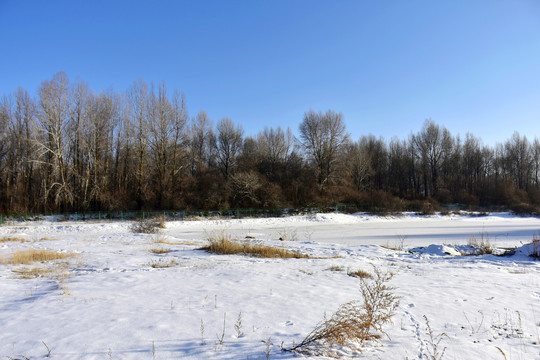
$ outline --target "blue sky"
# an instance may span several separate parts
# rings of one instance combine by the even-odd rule
[[[369,133],[389,140],[395,136],[403,139],[420,130],[425,119],[430,118],[456,135],[471,132],[490,145],[507,140],[515,130],[531,139],[540,136],[540,2],[535,0],[373,1],[318,1],[314,0],[264,1],[28,1],[0,0],[0,95],[9,94],[21,86],[34,94],[41,82],[63,69],[72,81],[81,78],[95,91],[111,88],[123,92],[138,78],[157,83],[164,80],[170,90],[177,88],[185,93],[191,117],[203,108],[214,121],[226,116],[244,127],[246,135],[255,134],[266,126],[289,126],[296,134],[304,111],[333,109],[342,113],[353,140]]]

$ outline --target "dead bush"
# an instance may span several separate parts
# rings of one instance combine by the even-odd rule
[[[493,254],[493,247],[490,240],[488,233],[481,233],[478,238],[475,236],[471,236],[468,240],[467,244],[473,248],[473,252],[468,255],[480,255]]]
[[[540,210],[539,207],[526,203],[521,203],[517,204],[514,204],[509,207],[514,214],[522,216],[529,215],[536,215],[540,214]]]
[[[341,305],[334,314],[317,325],[299,344],[284,350],[313,355],[333,356],[337,347],[346,347],[359,352],[364,344],[373,340],[377,341],[381,338],[381,334],[386,334],[383,329],[383,325],[389,323],[399,303],[399,298],[393,294],[393,288],[386,285],[394,274],[388,272],[382,273],[378,268],[374,267],[374,276],[371,280],[360,278],[360,291],[364,301],[352,301]]]
[[[404,205],[402,200],[398,198],[393,196],[389,193],[380,190],[372,193],[368,195],[369,207],[371,213],[386,216],[392,214],[399,213],[404,210]]]
[[[139,219],[134,222],[131,227],[131,231],[134,233],[155,234],[159,232],[160,230],[165,228],[165,218],[162,214],[161,216],[153,217],[154,218]]]

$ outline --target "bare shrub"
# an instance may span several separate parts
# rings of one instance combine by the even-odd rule
[[[441,341],[444,337],[448,337],[446,333],[442,333],[435,335],[431,327],[428,319],[425,314],[424,317],[426,324],[426,332],[428,339],[423,341],[426,345],[426,350],[423,354],[427,359],[432,360],[439,360],[443,359],[446,350],[445,346],[441,351],[440,346]]]
[[[405,209],[404,205],[402,200],[398,198],[393,196],[389,193],[385,192],[381,190],[378,190],[368,195],[369,209],[374,214],[385,216],[393,214],[399,213]]]
[[[278,239],[282,241],[297,241],[298,239],[298,237],[296,229],[283,229],[278,231]]]
[[[424,203],[423,201],[419,214],[422,215],[435,215],[435,211],[436,207],[432,202],[426,201]]]
[[[386,284],[394,275],[388,272],[382,273],[378,268],[374,267],[374,276],[373,280],[360,279],[360,291],[363,297],[363,301],[353,301],[340,305],[337,311],[329,318],[318,324],[299,344],[285,350],[308,354],[332,356],[336,347],[346,346],[354,350],[361,351],[362,346],[367,342],[380,339],[382,334],[386,334],[383,330],[383,325],[389,323],[399,303],[399,298],[392,293],[394,289]]]
[[[405,235],[400,235],[399,237],[399,241],[391,245],[391,244],[387,242],[386,245],[379,245],[382,247],[389,250],[399,251],[403,251],[404,247],[405,241],[407,238],[407,236]]]
[[[162,215],[156,217],[143,219],[143,218],[137,220],[133,223],[130,230],[134,233],[155,234],[159,232],[160,230],[165,228],[165,217]]]
[[[245,243],[231,240],[230,235],[222,233],[216,236],[212,236],[208,239],[211,243],[209,245],[201,248],[201,249],[212,253],[226,255],[238,254],[266,258],[307,258],[310,256],[279,248],[261,245]]]
[[[531,215],[536,215],[540,214],[540,210],[537,206],[527,203],[522,203],[524,202],[520,203],[513,204],[509,207],[514,214],[522,216]]]

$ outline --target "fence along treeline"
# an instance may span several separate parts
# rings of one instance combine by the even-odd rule
[[[469,205],[501,205],[532,212],[537,211],[540,200],[540,142],[536,137],[533,142],[516,132],[507,140],[492,147],[484,145],[478,137],[468,134],[463,138],[454,136],[446,129],[428,119],[420,131],[404,139],[395,138],[388,142],[370,135],[355,141],[348,136],[341,113],[306,111],[296,140],[289,129],[265,128],[256,136],[245,136],[241,127],[226,117],[214,124],[203,110],[193,117],[189,117],[184,95],[176,90],[170,92],[163,82],[156,86],[138,80],[122,94],[111,91],[94,93],[84,81],[70,82],[62,71],[41,84],[34,99],[23,88],[3,97],[0,103],[0,213],[44,212],[182,209],[268,208],[314,206],[340,202],[377,210],[402,210],[428,203],[459,203]]]

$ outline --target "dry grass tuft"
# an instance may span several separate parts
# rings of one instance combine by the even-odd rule
[[[57,269],[53,277],[56,281],[58,285],[58,289],[61,290],[63,295],[70,295],[71,293],[68,288],[69,277],[70,275],[67,266],[67,264],[64,264],[64,266]]]
[[[173,245],[179,245],[192,246],[201,245],[195,242],[183,241],[178,242],[168,241],[164,240],[159,242],[160,244]]]
[[[345,346],[360,352],[366,341],[379,340],[384,333],[382,326],[390,322],[399,303],[399,298],[393,294],[393,288],[386,285],[389,280],[393,277],[393,273],[383,273],[378,269],[374,267],[374,275],[373,280],[360,279],[360,290],[363,296],[363,301],[352,301],[341,305],[331,317],[318,324],[300,343],[286,350],[312,355],[335,356],[335,347]]]
[[[344,270],[345,268],[342,266],[337,265],[333,265],[326,269],[329,271],[332,271],[339,272]]]
[[[149,264],[147,265],[153,268],[169,268],[178,265],[178,261],[176,259],[172,259],[168,261],[166,261],[162,259],[161,259],[157,261],[153,261]]]
[[[29,240],[23,239],[25,238],[13,237],[3,237],[5,238],[0,238],[0,243],[11,242],[26,242]]]
[[[171,241],[163,239],[157,239],[152,242],[156,244],[175,245],[186,245],[191,246],[200,245],[195,242],[183,241],[174,242],[176,241]]]
[[[163,235],[159,233],[157,233],[153,238],[152,242],[155,244],[175,245],[198,245],[198,244],[194,242],[182,241],[173,241],[167,240],[166,236]]]
[[[52,273],[52,270],[50,269],[38,267],[32,267],[34,268],[29,268],[13,269],[12,272],[16,274],[19,278],[24,279],[30,279],[43,277],[48,276]]]
[[[356,277],[362,279],[368,279],[373,277],[372,274],[364,270],[360,269],[356,270],[349,270],[347,273],[348,275],[352,277]]]
[[[159,248],[152,248],[150,251],[155,254],[164,254],[168,253],[172,251],[171,249]]]
[[[10,264],[30,264],[36,262],[50,261],[54,260],[63,259],[69,258],[74,256],[74,254],[62,253],[55,252],[46,250],[38,250],[30,249],[28,250],[17,251],[12,254],[11,258],[6,259],[2,261]]]
[[[16,274],[18,278],[23,279],[30,279],[46,277],[54,280],[57,284],[57,288],[61,291],[63,295],[69,295],[70,291],[68,289],[69,275],[69,266],[67,262],[63,262],[54,265],[54,268],[32,267],[22,267],[17,269],[13,269],[12,272]]]
[[[201,248],[201,249],[212,253],[224,255],[240,254],[264,258],[309,258],[309,255],[301,254],[284,249],[261,245],[254,245],[247,243],[243,243],[231,240],[229,235],[221,234],[218,236],[209,238],[210,244],[207,246]]]
[[[38,240],[41,241],[55,241],[59,239],[54,238],[42,237]]]
[[[473,236],[468,239],[468,245],[474,248],[474,251],[469,255],[480,255],[493,254],[493,247],[487,233],[481,233],[479,237]]]

